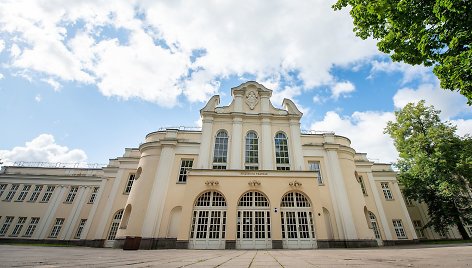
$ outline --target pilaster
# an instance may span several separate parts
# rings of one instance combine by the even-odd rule
[[[290,140],[291,153],[293,162],[292,167],[293,170],[303,170],[303,160],[302,149],[300,133],[301,135],[299,120],[295,119],[290,119]]]
[[[73,235],[75,224],[77,220],[80,215],[82,208],[85,202],[84,201],[86,187],[84,186],[79,186],[79,189],[77,194],[73,203],[72,209],[70,211],[69,215],[68,215],[64,224],[65,229],[60,236],[61,241],[62,240],[70,240],[74,238]]]
[[[262,169],[265,170],[273,170],[274,168],[274,162],[275,156],[274,158],[272,147],[273,149],[271,125],[271,120],[268,118],[263,118],[262,121],[262,137],[261,141],[262,149]]]
[[[368,172],[367,175],[369,182],[370,185],[373,193],[374,201],[376,205],[379,216],[385,235],[385,240],[392,240],[392,234],[390,230],[386,215],[383,207],[378,189],[375,183],[375,181],[371,172]]]
[[[413,239],[416,240],[418,239],[416,232],[409,214],[402,194],[398,185],[397,181],[396,180],[393,184],[392,182],[394,193],[394,197],[395,195],[398,197],[402,211],[405,216],[406,224],[407,225],[409,229]]]
[[[235,117],[234,116],[233,121],[231,136],[231,146],[230,153],[231,151],[231,156],[229,160],[230,164],[230,169],[241,169],[242,167],[241,163],[242,159],[242,139],[243,141],[242,132],[242,118],[240,117]]]
[[[44,220],[42,219],[40,220],[41,224],[38,227],[39,232],[35,233],[37,234],[33,236],[33,238],[38,239],[42,239],[47,238],[47,233],[49,230],[49,226],[50,226],[57,209],[60,204],[61,200],[61,197],[63,197],[67,187],[63,185],[58,185],[55,187],[60,189],[58,191],[54,191],[54,193],[50,201],[51,203],[48,207],[48,208],[45,214]]]
[[[202,131],[201,142],[198,160],[196,167],[202,169],[208,169],[210,166],[210,155],[212,151],[211,141],[212,139],[212,134],[213,118],[208,116],[204,116],[202,120]]]

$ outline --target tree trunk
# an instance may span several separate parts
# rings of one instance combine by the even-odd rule
[[[454,209],[456,210],[454,214],[455,222],[456,225],[460,234],[461,234],[463,240],[470,240],[470,237],[467,232],[464,226],[459,214],[459,210],[454,205]]]

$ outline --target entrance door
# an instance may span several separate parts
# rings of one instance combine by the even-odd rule
[[[104,244],[104,247],[113,247],[115,240],[116,234],[118,230],[123,214],[123,209],[121,209],[116,212],[113,217],[109,230],[107,237],[107,239]]]
[[[369,210],[369,216],[372,228],[376,239],[379,246],[381,246],[383,245],[383,241],[381,235],[378,224],[377,223],[375,215],[371,212]]]
[[[307,198],[303,194],[296,192],[289,192],[282,198],[281,207],[281,218],[283,246],[285,248],[316,248],[316,242],[313,223],[313,215],[311,211],[311,205]]]
[[[223,196],[217,192],[205,192],[197,200],[194,207],[191,230],[189,244],[189,248],[194,249],[225,249],[226,207],[226,202]]]
[[[272,243],[270,229],[270,208],[268,200],[262,193],[256,191],[252,191],[244,194],[240,199],[238,204],[237,219],[237,235],[236,248],[241,249],[263,249],[272,248]]]

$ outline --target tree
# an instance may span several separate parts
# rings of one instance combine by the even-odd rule
[[[463,239],[470,239],[464,226],[466,224],[472,223],[472,198],[470,188],[472,180],[472,138],[468,135],[461,137],[455,134],[456,127],[447,122],[442,122],[439,117],[440,111],[431,106],[426,107],[423,100],[417,104],[409,103],[402,109],[395,112],[396,122],[389,121],[384,131],[392,137],[399,156],[396,166],[399,170],[398,179],[400,184],[404,186],[404,194],[408,198],[423,202],[428,206],[428,213],[431,219],[424,227],[432,226],[436,231],[443,231],[449,226],[456,225]]]
[[[333,6],[334,10],[339,10],[348,6],[352,7],[350,13],[354,20],[354,31],[356,35],[363,39],[370,37],[378,40],[377,46],[380,51],[391,55],[392,61],[402,61],[414,65],[422,64],[426,66],[434,66],[433,71],[439,79],[442,88],[457,91],[468,98],[468,104],[472,105],[472,1],[468,0],[377,0],[373,1],[365,0],[339,0]]]

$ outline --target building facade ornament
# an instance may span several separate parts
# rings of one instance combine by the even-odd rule
[[[252,90],[248,90],[246,94],[246,103],[252,111],[258,103],[259,101],[259,97],[257,93],[257,91]]]

